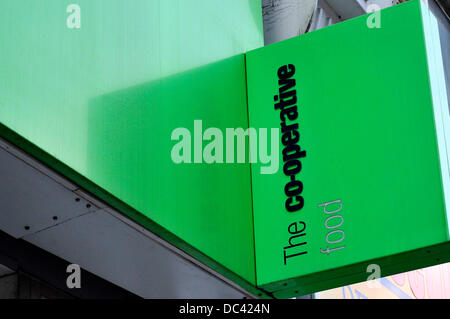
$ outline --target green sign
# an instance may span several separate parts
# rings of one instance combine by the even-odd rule
[[[244,52],[263,46],[261,0],[133,0],[84,0],[70,1],[54,0],[36,1],[18,0],[0,2],[0,136],[6,138],[101,199],[178,247],[255,293],[255,275],[250,177],[250,164],[180,166],[171,160],[172,132],[177,127],[193,128],[194,120],[203,120],[204,127],[244,127],[248,125]]]
[[[260,49],[263,42],[260,1],[188,1],[182,0],[126,1],[78,0],[80,11],[61,0],[48,0],[45,7],[29,0],[0,3],[0,24],[2,47],[0,57],[0,135],[97,197],[251,292],[261,296],[290,297],[366,280],[368,266],[377,263],[383,276],[450,260],[449,234],[450,190],[448,154],[450,137],[448,111],[436,20],[418,0],[381,11],[381,28],[370,28],[365,16]],[[250,134],[250,139],[238,140],[244,133]]]
[[[445,90],[445,82],[436,21],[418,0],[381,11],[381,28],[368,28],[366,16],[247,53],[247,69],[250,127],[280,127],[280,171],[273,175],[261,175],[257,164],[252,166],[252,177],[257,283],[277,296],[290,296],[324,289],[357,281],[365,281],[371,273],[372,264],[379,265],[382,276],[421,266],[448,261],[450,257],[449,229],[450,195],[449,162],[447,153],[450,149],[450,120]]]

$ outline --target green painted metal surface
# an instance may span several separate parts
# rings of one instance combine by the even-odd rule
[[[450,260],[448,207],[450,196],[447,147],[444,132],[450,124],[443,80],[442,58],[436,55],[439,42],[435,41],[437,29],[427,24],[428,10],[422,9],[419,0],[408,3],[382,11],[380,29],[368,29],[366,16],[247,53],[247,65],[250,127],[280,127],[297,124],[298,128],[286,129],[280,143],[280,164],[285,154],[289,170],[296,175],[286,174],[282,168],[276,175],[259,175],[258,165],[252,165],[253,203],[254,208],[257,284],[279,296],[301,294],[368,279],[367,265],[380,264],[383,277],[402,270],[418,268],[422,264],[438,263]],[[289,206],[299,205],[291,213],[284,204],[290,198]]]
[[[221,267],[248,282],[255,284],[255,274],[249,165],[227,165],[182,167],[173,163],[170,156],[172,130],[178,126],[190,128],[196,119],[203,119],[205,125],[220,127],[248,126],[244,57],[243,52],[262,46],[263,40],[260,0],[199,0],[76,0],[81,10],[81,29],[68,29],[66,21],[70,14],[65,10],[73,1],[50,0],[42,1],[19,0],[0,2],[0,120],[4,127],[4,136],[8,128],[50,155],[44,157],[55,166],[53,158],[71,169],[71,178],[82,184],[87,178],[92,192],[113,201],[126,204],[122,210],[136,218],[159,234],[200,259],[210,258],[215,268]],[[140,218],[139,213],[150,220]]]

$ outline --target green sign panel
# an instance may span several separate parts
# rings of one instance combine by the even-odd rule
[[[18,0],[0,2],[0,108],[1,136],[8,139],[106,202],[193,256],[255,293],[255,273],[251,201],[250,164],[212,165],[178,165],[171,160],[172,132],[177,127],[193,128],[194,120],[203,120],[203,127],[244,127],[248,125],[244,52],[261,47],[263,42],[261,0],[79,0],[75,1],[53,0],[38,1]]]
[[[246,54],[250,126],[280,128],[280,171],[272,175],[259,174],[258,164],[252,166],[252,174],[257,284],[279,296],[289,296],[346,284],[353,281],[365,281],[371,273],[372,264],[380,265],[382,276],[421,265],[442,262],[450,258],[449,229],[450,195],[448,161],[450,120],[445,92],[445,82],[436,24],[428,11],[417,1],[381,11],[381,29],[368,28],[367,17],[362,17]]]
[[[291,297],[368,279],[370,265],[377,264],[383,276],[450,260],[449,233],[450,192],[449,161],[450,123],[436,20],[418,0],[381,11],[381,28],[369,28],[365,16],[263,48],[261,1],[194,1],[176,0],[132,1],[80,0],[81,20],[70,20],[69,1],[47,0],[45,8],[29,0],[0,3],[0,25],[2,45],[0,65],[0,135],[136,221],[251,292],[261,296]],[[250,135],[244,142],[237,136]]]

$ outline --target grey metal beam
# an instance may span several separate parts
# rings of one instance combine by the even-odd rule
[[[68,262],[78,264],[81,268],[133,293],[146,298],[256,298],[253,295],[223,276],[134,222],[68,181],[4,140],[0,140],[0,208],[0,229],[18,239],[22,239],[53,254]]]

